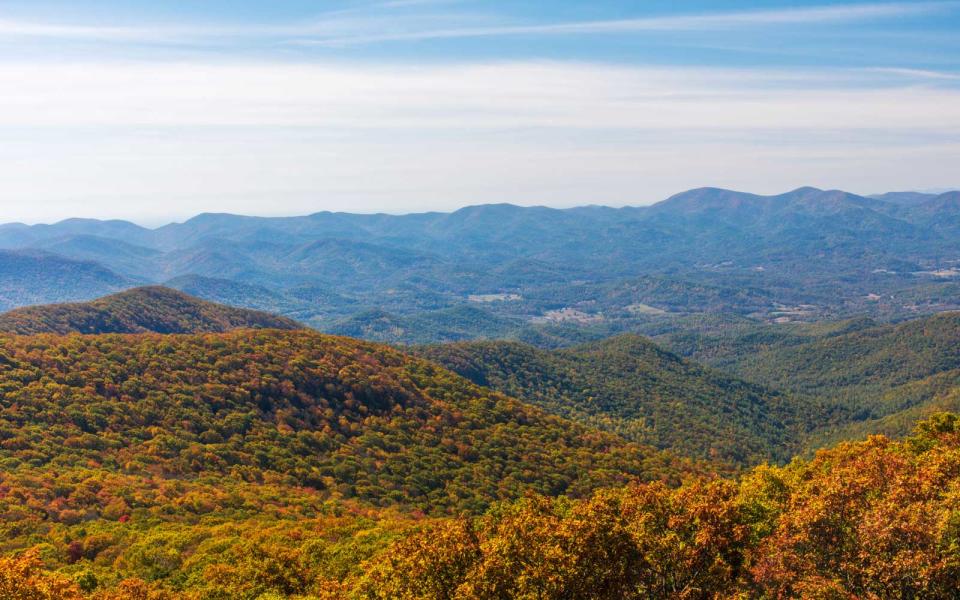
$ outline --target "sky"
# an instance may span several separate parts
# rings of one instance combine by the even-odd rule
[[[324,210],[405,213],[497,202],[562,207],[591,204],[644,206],[689,188],[712,186],[773,194],[808,185],[865,194],[904,190],[939,190],[960,188],[960,0],[902,2],[664,1],[280,0],[62,0],[0,1],[0,221],[51,222],[70,217],[124,218],[152,226],[206,212],[296,216]]]

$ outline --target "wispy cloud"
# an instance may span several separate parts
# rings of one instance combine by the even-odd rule
[[[727,30],[749,27],[783,25],[844,23],[927,14],[956,8],[960,3],[952,1],[913,2],[836,5],[785,9],[677,15],[547,24],[511,25],[438,29],[393,33],[385,32],[357,35],[298,40],[298,43],[332,46],[341,46],[396,41],[419,41],[433,39],[537,35],[568,35],[632,33],[663,31],[694,31]]]
[[[137,27],[116,27],[45,23],[19,20],[0,19],[0,37],[31,37],[77,39],[93,39],[111,41],[139,41],[145,39],[153,39],[157,37],[157,32]]]
[[[919,80],[946,81],[955,81],[960,80],[960,73],[947,72],[924,69],[905,68],[895,67],[873,67],[873,68],[864,69],[869,72],[873,72],[882,74],[895,75],[910,79]]]
[[[154,212],[159,217],[208,210],[263,213],[265,197],[276,212],[308,212],[321,209],[394,210],[435,209],[493,200],[551,204],[647,202],[687,187],[706,184],[771,192],[807,184],[867,191],[955,185],[960,152],[960,79],[946,27],[922,32],[908,18],[926,16],[928,24],[960,8],[957,1],[883,2],[692,14],[554,23],[475,11],[444,0],[374,0],[294,22],[130,23],[99,26],[84,22],[53,23],[0,18],[0,74],[0,181],[4,181],[3,219],[77,215],[117,216],[117,206],[128,207],[130,217]],[[667,38],[708,65],[726,64],[711,52],[691,53],[694,44],[731,44],[744,50],[769,51],[769,31],[818,33],[774,51],[793,52],[787,60],[745,59],[739,68],[649,66],[676,54],[639,53],[649,64],[604,63],[604,55],[583,51],[588,44],[555,44],[563,60],[527,60],[508,49],[443,61],[424,44],[412,55],[389,47],[352,54],[311,49],[449,38],[487,38],[497,43],[507,36],[599,36],[651,32],[698,32],[694,35],[636,37]],[[64,42],[77,40],[81,58],[64,59]],[[819,27],[877,21],[878,27]],[[854,39],[858,33],[903,38]]]
[[[191,127],[196,126],[319,127],[373,130],[407,129],[412,131],[499,130],[515,128],[688,130],[757,129],[955,128],[960,130],[960,91],[951,85],[917,87],[912,84],[929,79],[927,75],[905,79],[906,73],[848,72],[811,72],[720,69],[659,69],[583,63],[521,62],[443,66],[378,67],[353,65],[264,63],[225,64],[166,63],[44,65],[0,63],[0,126],[68,127],[99,126]]]
[[[4,18],[0,15],[0,38],[38,38],[128,43],[143,42],[188,43],[221,42],[234,38],[247,41],[260,39],[273,42],[287,38],[307,36],[352,36],[367,35],[374,31],[427,29],[438,27],[449,27],[455,24],[477,24],[476,15],[466,13],[425,11],[420,9],[432,6],[452,3],[452,0],[396,0],[322,12],[309,18],[286,23],[265,24],[193,23],[136,23],[120,26]]]
[[[108,42],[198,42],[228,38],[245,38],[286,39],[303,45],[343,46],[375,43],[440,39],[509,36],[544,36],[614,34],[661,31],[704,31],[786,25],[844,23],[930,14],[959,8],[960,2],[953,0],[825,5],[784,9],[666,15],[632,18],[554,23],[514,23],[494,14],[479,19],[488,23],[477,25],[477,14],[421,12],[416,9],[456,3],[451,0],[387,0],[381,3],[323,14],[309,21],[276,25],[238,25],[154,24],[119,27],[82,24],[38,22],[26,20],[0,19],[0,37],[27,37],[96,40]],[[400,14],[391,14],[390,9],[409,9]]]

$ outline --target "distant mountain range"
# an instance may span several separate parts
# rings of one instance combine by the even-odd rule
[[[161,282],[205,299],[280,313],[323,330],[361,335],[385,341],[416,343],[492,337],[539,338],[545,329],[565,329],[558,342],[631,330],[653,319],[695,313],[734,313],[765,321],[802,321],[865,314],[888,318],[960,307],[960,191],[941,194],[895,193],[872,197],[808,188],[770,197],[705,187],[685,192],[649,207],[556,209],[499,204],[469,207],[453,212],[392,216],[324,212],[302,217],[266,218],[207,213],[186,221],[150,230],[128,222],[73,219],[50,225],[0,225],[0,309],[49,302],[86,300],[130,287]]]
[[[44,251],[30,250],[0,250],[0,310],[28,305],[62,301],[71,301],[89,299],[133,286],[137,283],[129,278],[119,275],[103,265],[91,261],[72,259]]]

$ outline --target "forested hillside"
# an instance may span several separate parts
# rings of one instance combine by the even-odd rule
[[[766,323],[753,319],[728,315],[715,315],[707,317],[689,317],[672,325],[666,332],[654,331],[655,340],[665,347],[683,356],[721,369],[735,371],[738,364],[758,354],[826,339],[874,327],[880,324],[875,320],[864,316],[836,321],[825,321],[810,323]]]
[[[0,520],[5,554],[40,545],[43,562],[57,565],[84,590],[108,589],[128,577],[170,590],[194,589],[203,598],[256,598],[241,589],[289,593],[328,577],[333,581],[362,572],[359,563],[425,514],[478,513],[495,503],[532,493],[586,497],[594,490],[642,479],[677,483],[686,475],[709,472],[713,468],[569,422],[475,385],[436,366],[384,347],[305,331],[247,330],[228,334],[178,335],[0,336]],[[246,568],[259,573],[248,581]]]
[[[252,310],[236,308],[204,301],[165,287],[142,287],[112,295],[89,302],[35,306],[16,309],[0,315],[0,332],[26,335],[40,333],[79,333],[88,334],[111,333],[187,333],[220,332],[245,328],[296,329],[303,327],[290,319]]]
[[[743,356],[737,363],[736,370],[751,379],[805,394],[827,394],[857,400],[891,388],[960,367],[960,312],[951,312],[897,324],[861,328],[838,335],[824,335],[804,344],[779,346],[755,354]]]
[[[805,445],[815,447],[877,433],[898,436],[906,435],[917,421],[937,412],[960,410],[960,345],[960,312],[946,312],[893,324],[881,324],[868,318],[809,324],[762,324],[752,321],[702,321],[694,326],[660,335],[657,340],[681,354],[715,366],[725,372],[764,384],[802,401],[816,403],[821,409],[812,416],[811,433]]]
[[[211,335],[171,336],[141,335],[0,337],[0,388],[3,394],[2,452],[10,477],[51,466],[106,469],[146,477],[201,478],[209,476],[272,481],[314,488],[334,497],[355,497],[380,505],[400,504],[427,511],[480,510],[493,501],[532,492],[581,495],[599,486],[621,483],[635,477],[674,480],[693,467],[691,463],[563,420],[494,392],[484,390],[439,367],[379,346],[307,332],[268,331]],[[78,510],[94,510],[100,500],[84,496]]]
[[[148,518],[142,509],[115,521],[89,521],[83,525],[46,524],[51,542],[25,553],[0,560],[0,591],[8,597],[53,600],[188,600],[226,598],[375,599],[524,598],[590,600],[658,598],[955,598],[960,571],[960,531],[956,501],[960,486],[960,420],[951,415],[940,415],[920,425],[914,436],[899,443],[880,437],[823,451],[810,461],[796,461],[785,467],[759,467],[739,480],[696,480],[675,488],[656,482],[598,491],[583,500],[530,496],[498,507],[481,516],[422,520],[310,506],[311,493],[286,499],[296,507],[280,511],[276,504],[252,517],[252,501],[233,490],[218,497],[231,505],[214,518],[215,499],[194,492]],[[254,500],[277,497],[273,485],[243,486]]]
[[[719,459],[741,465],[771,460],[788,460],[803,430],[803,419],[814,407],[683,359],[636,335],[626,335],[562,350],[548,351],[517,342],[472,342],[423,347],[416,352],[475,382],[532,403],[548,411],[646,443],[703,458]]]

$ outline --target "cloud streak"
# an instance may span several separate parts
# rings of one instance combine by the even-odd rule
[[[788,9],[698,14],[547,24],[452,28],[393,33],[388,32],[359,35],[297,40],[299,44],[330,46],[346,46],[385,42],[508,36],[543,36],[617,34],[652,32],[715,31],[765,26],[847,23],[934,13],[957,8],[958,2],[938,2],[884,3],[825,6]]]
[[[960,128],[960,91],[944,76],[939,85],[924,71],[913,77],[901,69],[828,72],[622,67],[588,63],[516,62],[446,66],[375,66],[269,63],[227,64],[157,63],[47,65],[32,63],[0,65],[0,125],[41,127],[132,126],[182,127],[209,126],[355,128],[365,130],[489,130],[523,128],[620,129],[674,130],[679,129],[752,129]]]
[[[518,36],[557,36],[699,31],[719,31],[788,25],[852,23],[933,14],[956,9],[960,4],[954,0],[826,5],[784,9],[672,15],[559,23],[510,23],[494,17],[481,18],[488,24],[476,25],[477,15],[420,13],[415,10],[420,6],[429,7],[447,3],[436,0],[396,0],[365,8],[331,12],[305,22],[276,25],[227,25],[158,24],[117,27],[82,24],[35,22],[27,20],[0,19],[0,37],[60,39],[123,43],[188,43],[218,42],[235,38],[251,40],[287,41],[294,44],[338,47],[390,42],[467,38]]]

